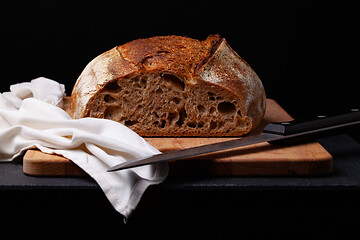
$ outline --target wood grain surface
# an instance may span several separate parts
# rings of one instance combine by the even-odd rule
[[[170,161],[170,175],[176,176],[195,175],[218,176],[247,176],[262,175],[266,176],[271,175],[315,175],[328,174],[332,172],[333,162],[332,157],[318,142],[311,142],[309,143],[291,146],[277,146],[267,143],[263,143],[219,152],[185,160]],[[48,154],[43,153],[36,149],[32,149],[27,151],[23,159],[23,170],[25,174],[36,176],[86,176],[86,173],[69,160],[61,156]],[[178,138],[144,138],[151,144],[162,152],[176,150],[218,142],[230,140],[236,138],[218,138],[180,137]],[[268,99],[266,113],[262,123],[258,128],[249,135],[253,135],[261,133],[265,125],[270,122],[276,122],[292,120],[291,116],[272,99]],[[65,100],[65,109],[68,109],[68,99]]]

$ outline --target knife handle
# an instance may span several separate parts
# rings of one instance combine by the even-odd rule
[[[290,135],[306,132],[310,132],[311,135],[311,131],[325,133],[334,132],[336,129],[337,133],[339,130],[343,131],[343,129],[353,126],[360,126],[360,109],[351,109],[346,112],[339,113],[330,115],[319,115],[309,118],[299,119],[287,122],[269,123],[264,129],[264,133],[271,133],[285,136]]]

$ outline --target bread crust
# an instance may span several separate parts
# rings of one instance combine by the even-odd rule
[[[226,40],[218,35],[210,35],[206,40],[202,41],[185,37],[175,36],[160,36],[135,40],[114,48],[98,56],[89,63],[78,78],[71,95],[71,111],[73,119],[89,116],[89,104],[100,91],[109,83],[145,74],[162,73],[172,74],[185,82],[189,86],[195,86],[202,83],[221,89],[234,95],[240,108],[246,127],[239,131],[221,135],[239,136],[247,133],[256,127],[262,119],[266,109],[266,98],[263,86],[259,78],[253,69],[227,44]],[[142,135],[141,131],[137,133]]]

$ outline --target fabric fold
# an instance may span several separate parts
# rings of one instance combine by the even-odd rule
[[[148,186],[162,182],[168,174],[168,167],[166,163],[146,166],[109,173],[107,169],[119,163],[153,155],[161,153],[137,134],[122,124],[110,120],[90,118],[72,119],[64,110],[60,108],[65,91],[65,86],[49,79],[41,77],[25,83],[15,84],[10,87],[11,92],[1,93],[0,98],[0,161],[10,161],[18,156],[28,149],[35,147],[46,153],[54,153],[62,155],[75,163],[92,177],[100,186],[109,200],[116,210],[126,217],[135,209],[142,195]]]

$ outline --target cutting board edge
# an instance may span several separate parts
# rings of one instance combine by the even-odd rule
[[[255,166],[258,163],[244,161],[239,163],[229,162],[225,164],[218,164],[213,162],[212,170],[208,168],[209,171],[207,175],[212,176],[265,176],[292,175],[296,176],[309,175],[319,175],[330,174],[333,170],[333,157],[317,142],[316,148],[324,155],[315,161],[301,162],[300,166],[297,162],[292,163],[279,162],[277,163],[274,159],[272,168]],[[52,176],[56,177],[73,176],[88,176],[85,172],[74,163],[68,159],[59,155],[56,155],[43,153],[36,149],[29,149],[23,157],[23,170],[25,174],[32,176]],[[274,100],[272,99],[267,99],[267,104],[273,108],[281,118],[279,121],[286,121],[294,119]],[[175,176],[180,175],[171,170],[177,167],[175,163],[170,163],[170,174]],[[214,160],[205,160],[209,163]],[[189,166],[184,165],[188,171]],[[68,96],[65,101],[69,100]],[[181,173],[183,171],[175,171]],[[230,168],[235,167],[235,170]]]
[[[317,148],[319,151],[316,160],[308,159],[306,161],[299,159],[289,162],[284,159],[270,160],[265,158],[261,159],[261,165],[256,162],[260,159],[255,160],[250,158],[245,160],[232,162],[231,161],[226,164],[222,163],[220,158],[209,160],[204,157],[195,158],[187,161],[180,160],[170,162],[170,176],[183,176],[184,171],[188,175],[224,176],[318,176],[331,174],[333,171],[333,156],[323,148],[320,143],[315,141],[305,144],[313,148]],[[261,145],[271,145],[266,142]],[[189,170],[189,166],[191,166],[191,170]],[[293,148],[291,145],[289,148]]]
[[[212,167],[204,167],[202,162],[201,167],[197,167],[200,161],[193,160],[191,163],[183,164],[180,162],[173,162],[169,163],[170,167],[170,176],[196,175],[201,176],[205,175],[208,176],[318,176],[331,174],[333,171],[333,157],[329,154],[317,159],[315,163],[312,161],[302,162],[300,170],[296,165],[287,167],[289,168],[285,172],[284,167],[284,161],[275,161],[264,163],[260,166],[256,163],[250,160],[239,163],[231,163],[231,166],[211,160],[201,160],[204,161],[214,161],[209,165]],[[24,156],[23,171],[26,175],[42,177],[56,176],[63,177],[86,177],[88,174],[67,158],[57,155],[57,158],[62,159],[59,164],[59,160],[42,160],[36,157],[36,155],[47,156],[45,155],[54,156],[51,154],[43,153],[37,149],[32,149],[27,151]],[[192,165],[190,172],[189,170],[189,165]]]
[[[70,160],[60,155],[44,153],[37,149],[28,149],[23,158],[23,171],[26,175],[33,176],[57,176],[61,177],[66,176],[88,176],[88,174],[74,163]]]

